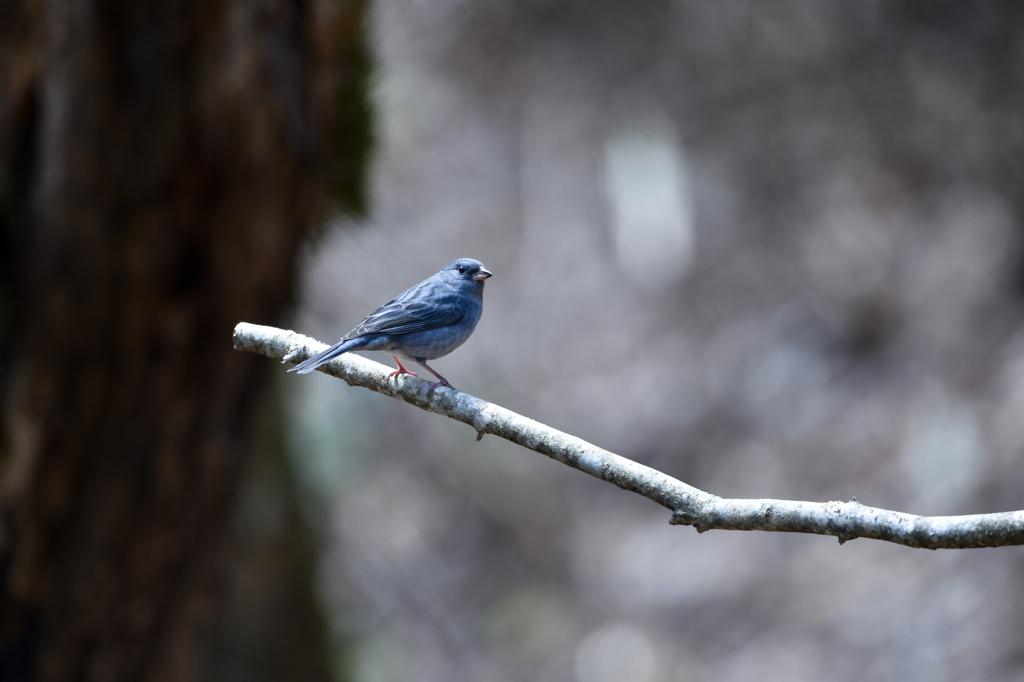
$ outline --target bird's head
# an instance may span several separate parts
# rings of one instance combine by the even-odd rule
[[[463,258],[455,261],[450,264],[443,270],[448,276],[458,280],[469,282],[479,282],[482,286],[483,281],[492,276],[492,273],[486,269],[480,261],[469,258]]]

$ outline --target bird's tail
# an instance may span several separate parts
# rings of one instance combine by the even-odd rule
[[[348,340],[343,340],[288,370],[300,374],[310,373],[339,355],[362,346],[364,342],[362,339],[350,339]]]

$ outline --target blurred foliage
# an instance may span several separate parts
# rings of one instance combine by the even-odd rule
[[[370,43],[366,35],[367,0],[330,0],[334,18],[342,26],[336,32],[338,37],[334,59],[337,65],[335,100],[334,146],[336,151],[331,160],[331,196],[341,213],[352,216],[364,216],[367,210],[369,174],[367,170],[374,140],[373,107],[371,97],[373,66]]]
[[[211,644],[211,655],[206,667],[208,679],[220,682],[239,682],[291,680],[332,680],[340,682],[348,678],[345,669],[332,666],[330,634],[316,591],[318,544],[304,520],[294,479],[284,453],[281,392],[273,392],[258,417],[259,429],[241,487],[231,527],[225,596],[220,608]]]
[[[306,276],[307,299],[296,326],[327,341],[340,336],[370,310],[459,255],[479,257],[491,270],[482,322],[469,343],[439,362],[457,386],[724,496],[848,499],[919,513],[965,513],[1019,508],[1024,486],[1024,327],[1021,322],[1024,204],[1024,5],[1014,2],[812,0],[595,2],[546,0],[415,3],[384,0],[374,5],[381,144],[374,166],[374,207],[362,229],[337,230],[322,241]],[[295,380],[289,418],[305,479],[338,460],[325,585],[334,626],[352,634],[356,679],[404,679],[413,665],[424,680],[655,680],[1020,678],[1020,636],[1021,551],[923,554],[861,542],[840,546],[817,538],[711,533],[666,527],[662,511],[584,476],[402,405],[341,386],[333,393]],[[668,235],[652,249],[627,248]]]

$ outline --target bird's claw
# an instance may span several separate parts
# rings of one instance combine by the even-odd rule
[[[431,385],[427,392],[428,396],[432,394],[434,390],[440,387],[447,387],[457,391],[447,380],[441,380]]]
[[[396,355],[392,355],[395,362],[398,366],[398,368],[387,376],[389,380],[393,377],[397,375],[410,375],[414,377],[418,376],[417,374],[408,370],[404,367]]]

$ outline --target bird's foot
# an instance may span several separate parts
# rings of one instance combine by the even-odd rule
[[[447,380],[442,378],[442,380],[432,384],[428,390],[428,396],[433,393],[433,391],[439,387],[447,387],[457,391]]]
[[[388,375],[389,381],[391,377],[398,375],[410,375],[414,377],[418,376],[417,374],[406,369],[401,363],[396,356],[392,356],[399,368]]]
[[[427,394],[429,397],[433,392],[433,391],[439,387],[447,387],[456,390],[446,379],[431,368],[426,363],[426,358],[416,358],[417,362],[422,366],[433,374],[439,381],[431,385]]]

